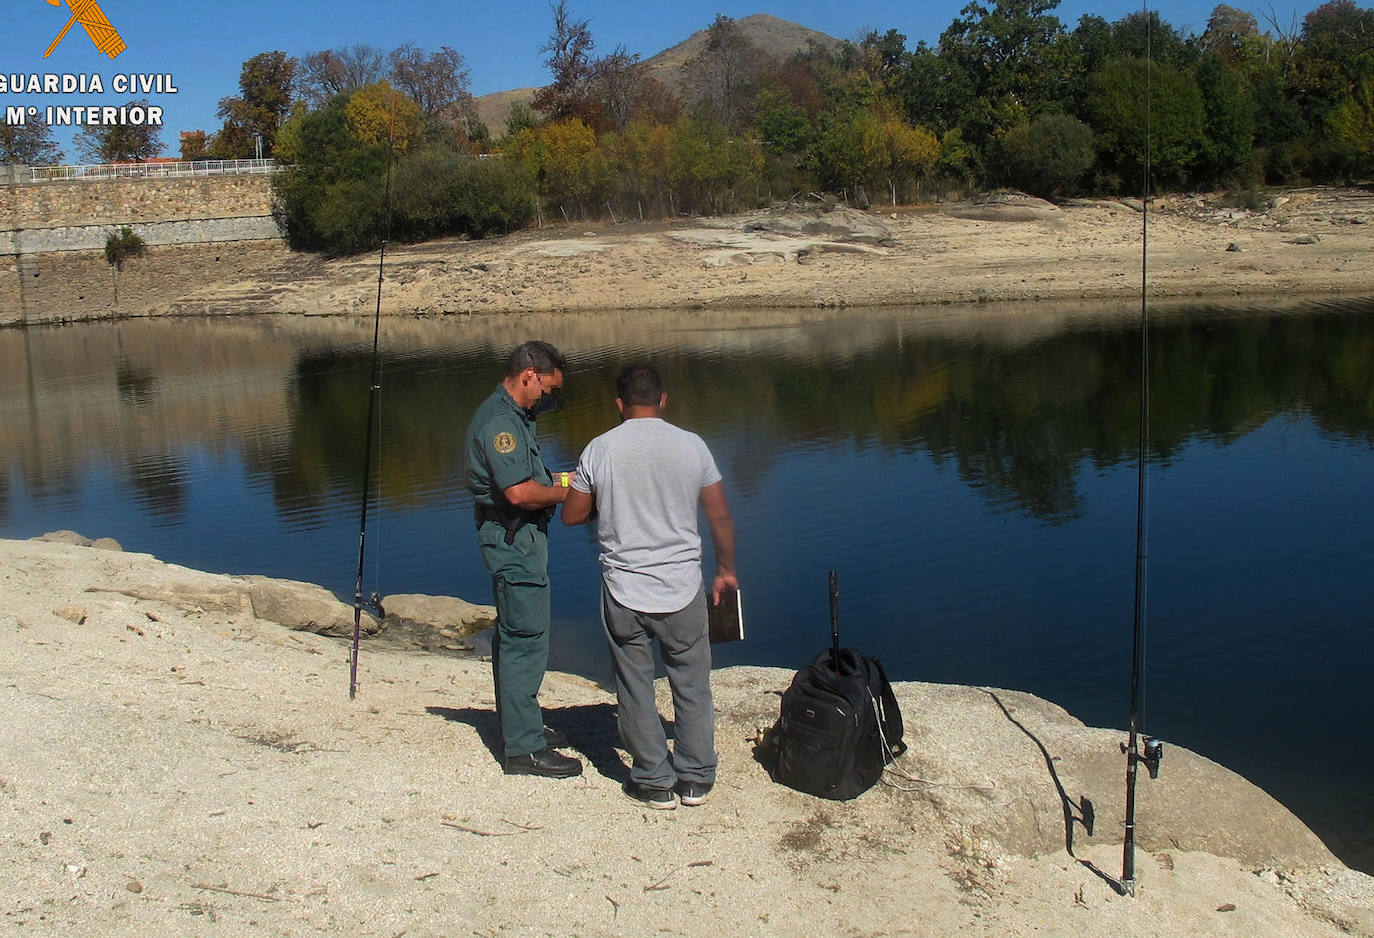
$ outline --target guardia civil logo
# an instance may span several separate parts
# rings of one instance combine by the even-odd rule
[[[71,15],[43,54],[45,59],[56,49],[74,23],[79,22],[99,52],[106,55],[112,60],[127,48],[123,39],[95,0],[66,0]],[[63,0],[45,0],[51,5],[60,8]]]

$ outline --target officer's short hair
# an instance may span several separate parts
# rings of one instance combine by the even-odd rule
[[[658,406],[663,392],[663,384],[659,372],[651,365],[644,363],[633,363],[622,368],[616,379],[617,396],[624,405],[631,406]]]
[[[544,341],[534,340],[524,343],[513,350],[508,359],[507,376],[513,377],[532,367],[538,374],[551,374],[556,371],[566,371],[566,358],[556,347]]]

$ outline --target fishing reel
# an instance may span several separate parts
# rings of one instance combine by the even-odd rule
[[[1121,751],[1129,755],[1132,762],[1139,762],[1145,765],[1151,779],[1157,779],[1160,765],[1163,758],[1163,744],[1160,740],[1147,736],[1142,736],[1140,742],[1142,751],[1137,753],[1128,753],[1128,745],[1124,742],[1120,744]]]

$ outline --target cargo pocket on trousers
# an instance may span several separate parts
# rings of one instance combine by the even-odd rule
[[[534,637],[549,631],[551,607],[547,575],[538,576],[527,573],[511,577],[499,576],[495,581],[499,626],[504,634],[523,637]]]

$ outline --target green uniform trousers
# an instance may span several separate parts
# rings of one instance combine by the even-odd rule
[[[479,544],[485,566],[492,575],[497,621],[492,648],[492,660],[498,720],[506,757],[525,755],[546,747],[543,718],[537,697],[547,666],[551,609],[549,582],[547,574],[547,535],[530,523],[521,528],[510,545],[505,542],[505,528],[494,522],[485,522],[479,530]]]

